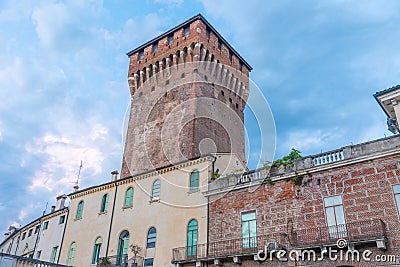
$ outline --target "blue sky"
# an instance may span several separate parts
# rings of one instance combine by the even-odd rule
[[[302,151],[304,156],[389,135],[385,125],[385,115],[371,95],[375,92],[399,84],[400,70],[400,11],[400,1],[345,1],[337,0],[315,1],[224,1],[201,0],[197,1],[169,0],[125,1],[120,0],[98,1],[6,1],[0,1],[0,100],[0,231],[4,232],[10,224],[24,224],[41,215],[47,202],[52,206],[57,195],[71,192],[82,159],[83,163],[80,185],[85,187],[110,180],[110,172],[121,167],[122,149],[121,132],[124,114],[129,100],[127,81],[128,58],[125,53],[198,13],[202,13],[253,67],[251,78],[265,94],[274,115],[277,132],[277,157],[287,154],[293,146]],[[251,134],[253,125],[246,125]]]

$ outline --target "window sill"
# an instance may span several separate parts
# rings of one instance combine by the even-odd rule
[[[187,192],[188,195],[200,192],[200,189],[195,189],[197,190],[192,190]]]
[[[107,211],[103,211],[105,212],[99,212],[98,215],[106,215],[107,213]]]
[[[158,198],[153,198],[149,201],[150,205],[151,203],[160,202],[160,199]]]
[[[74,221],[81,221],[83,219],[81,218],[75,218]]]
[[[132,209],[133,207],[133,205],[129,205],[131,206],[123,206],[122,208],[123,210],[128,209]]]

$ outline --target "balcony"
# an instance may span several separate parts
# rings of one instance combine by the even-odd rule
[[[329,227],[318,227],[299,230],[294,231],[292,235],[291,234],[293,247],[303,248],[319,246],[326,245],[324,246],[335,244],[338,239],[345,239],[349,242],[354,243],[362,243],[374,241],[384,241],[386,236],[385,225],[382,220],[378,219],[374,219],[376,220],[360,221]]]
[[[208,243],[210,244],[198,244],[198,246],[174,248],[173,251],[173,263],[177,263],[201,261],[230,257],[247,256],[255,255],[259,250],[263,250],[266,245],[273,246],[274,250],[280,248],[280,245],[286,242],[284,236],[279,233],[266,235],[249,238],[245,238],[224,240]]]
[[[375,242],[379,248],[385,248],[386,233],[385,229],[385,225],[382,220],[368,220],[349,223],[332,227],[317,227],[294,231],[290,234],[282,233],[277,233],[259,236],[253,238],[224,240],[213,242],[206,244],[198,244],[198,246],[174,248],[172,252],[173,256],[172,263],[186,263],[200,261],[207,261],[217,259],[250,256],[255,255],[259,250],[263,250],[268,246],[268,250],[289,249],[298,249],[315,248],[323,246],[332,246],[336,245],[337,240],[341,238],[345,239],[350,243],[357,244],[371,242]]]
[[[344,154],[343,149],[339,149],[339,150],[332,151],[325,153],[320,154],[312,156],[312,162],[313,166],[317,166],[331,163],[339,161],[344,160]]]

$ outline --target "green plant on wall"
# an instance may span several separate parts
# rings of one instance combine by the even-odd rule
[[[133,263],[136,264],[136,262],[138,255],[142,250],[142,249],[139,245],[135,244],[132,244],[128,247],[130,247],[130,249],[134,256],[133,257]]]
[[[278,167],[282,165],[285,166],[289,165],[293,166],[294,160],[302,158],[301,153],[300,151],[294,148],[292,148],[291,152],[287,155],[282,157],[282,158],[275,160],[272,164],[273,167]]]
[[[211,179],[217,179],[221,177],[221,174],[216,172],[210,171]]]
[[[242,168],[234,168],[231,172],[230,174],[242,174],[244,171],[244,169]]]

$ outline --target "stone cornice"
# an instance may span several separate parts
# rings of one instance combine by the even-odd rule
[[[80,191],[69,194],[70,199],[74,199],[77,198],[107,189],[112,188],[116,186],[131,183],[140,180],[152,177],[190,166],[201,163],[209,161],[214,161],[215,158],[211,155],[208,155],[192,160],[185,161],[174,165],[154,170],[144,173],[129,177],[124,178],[104,184],[96,186],[91,187]]]
[[[49,214],[45,215],[41,218],[42,222],[44,220],[47,220],[57,216],[68,212],[69,208],[68,207],[64,207],[66,208],[61,209]]]
[[[294,171],[288,173],[265,177],[266,178],[271,178],[272,182],[282,181],[286,181],[299,176],[304,175],[308,175],[318,173],[335,169],[351,165],[381,158],[386,157],[392,156],[400,154],[400,148],[396,148],[394,149],[355,158],[349,159],[332,163],[318,166],[302,170]],[[206,197],[216,195],[230,193],[228,192],[233,191],[240,190],[246,188],[250,188],[259,186],[264,183],[264,179],[261,179],[248,183],[216,189],[205,192],[202,194]]]

